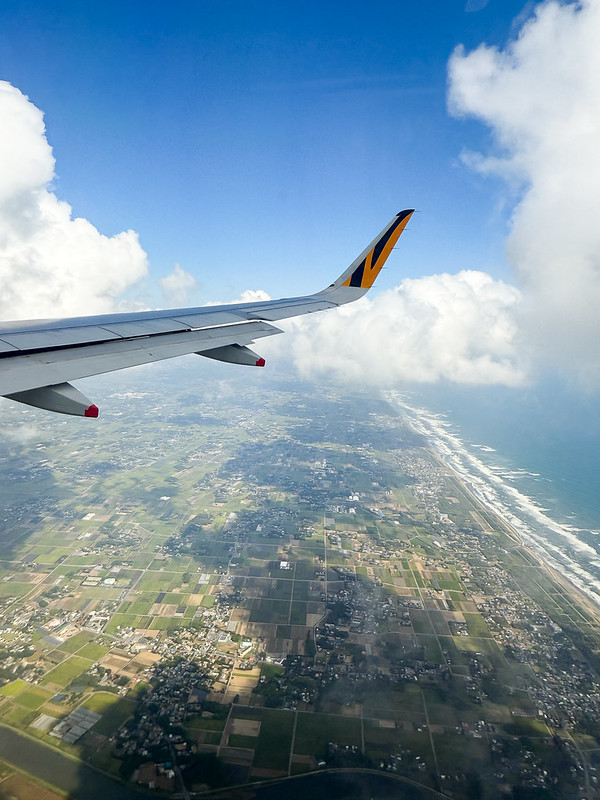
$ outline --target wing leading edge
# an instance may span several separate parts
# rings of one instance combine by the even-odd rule
[[[370,289],[414,211],[406,209],[395,216],[335,282],[320,292],[305,296],[249,303],[47,320],[0,322],[0,396],[61,413],[97,417],[98,409],[68,381],[186,354],[193,353],[232,363],[263,366],[265,361],[246,346],[259,338],[281,333],[280,329],[269,323],[282,319],[328,309],[359,299]]]

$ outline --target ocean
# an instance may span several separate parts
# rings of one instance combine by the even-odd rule
[[[439,387],[403,392],[391,392],[387,395],[438,453],[462,478],[480,499],[511,523],[531,548],[600,604],[600,418],[598,397],[578,393],[561,386],[546,384],[527,391],[502,388]]]

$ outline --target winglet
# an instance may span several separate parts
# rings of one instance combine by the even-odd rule
[[[320,294],[327,294],[330,299],[337,303],[351,302],[364,294],[370,289],[414,212],[414,208],[399,212],[371,243],[339,277],[336,281]]]

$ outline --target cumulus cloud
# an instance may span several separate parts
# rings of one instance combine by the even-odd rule
[[[237,302],[247,303],[252,302],[267,301],[271,299],[270,295],[265,291],[260,289],[256,290],[248,289],[243,292]]]
[[[158,282],[166,301],[170,305],[183,305],[189,302],[189,295],[198,285],[196,280],[192,274],[182,269],[179,264],[175,264],[173,271],[168,275],[158,280]]]
[[[207,306],[222,305],[230,305],[234,304],[267,301],[271,299],[271,296],[265,291],[261,289],[253,290],[255,289],[248,289],[243,291],[237,299],[222,301],[213,301],[203,304]]]
[[[597,219],[600,207],[600,80],[600,0],[550,1],[528,7],[529,15],[516,21],[517,36],[501,49],[483,44],[468,54],[459,46],[449,61],[449,109],[454,115],[475,118],[491,129],[493,144],[486,153],[464,152],[463,161],[482,174],[500,176],[506,183],[514,208],[506,251],[519,289],[496,282],[479,272],[437,276],[403,284],[396,291],[322,319],[300,323],[297,351],[305,370],[331,371],[384,384],[402,380],[519,384],[547,365],[592,386],[600,385],[600,226]],[[480,0],[469,0],[466,11],[482,7]]]
[[[4,81],[0,81],[0,251],[0,319],[38,318],[50,316],[93,314],[114,310],[122,292],[147,274],[147,259],[134,231],[125,231],[111,237],[103,236],[88,220],[72,217],[72,208],[52,192],[50,183],[54,175],[54,158],[46,137],[42,112],[16,88]]]
[[[441,380],[470,384],[493,384],[520,385],[527,381],[527,364],[518,340],[515,311],[520,302],[520,293],[513,287],[478,271],[463,271],[456,275],[444,274],[404,281],[400,287],[340,308],[339,311],[299,318],[281,325],[293,334],[292,348],[296,365],[305,376],[320,375],[363,384],[390,387],[406,381],[430,383]],[[287,343],[281,343],[275,353],[281,353]]]
[[[500,175],[519,191],[506,251],[523,291],[523,329],[540,357],[568,374],[596,384],[600,381],[600,226],[597,221],[600,208],[600,162],[597,155],[600,135],[600,4],[597,0],[563,3],[554,1],[538,5],[530,19],[523,25],[517,38],[502,50],[484,45],[469,53],[457,48],[449,63],[449,107],[454,114],[473,117],[485,123],[493,132],[494,146],[490,154],[466,154],[467,161],[480,172]]]
[[[459,47],[449,61],[449,108],[453,114],[481,120],[493,133],[493,146],[485,154],[464,153],[464,161],[482,173],[499,175],[509,184],[515,206],[506,250],[520,289],[473,270],[404,281],[400,287],[326,314],[305,316],[283,324],[293,335],[285,343],[270,339],[268,349],[292,351],[302,372],[391,386],[399,382],[447,380],[468,383],[522,385],[540,358],[585,380],[600,381],[600,226],[596,220],[600,206],[600,162],[597,154],[600,137],[600,1],[562,2],[550,0],[537,6],[514,40],[503,48],[482,45],[469,54]],[[9,317],[109,311],[123,290],[146,273],[146,258],[132,230],[107,239],[85,220],[72,219],[71,209],[49,190],[55,164],[45,136],[42,113],[11,85],[0,82],[0,276],[3,288],[0,298],[0,317]],[[178,266],[162,283],[164,292],[189,292],[193,278]],[[261,290],[248,290],[237,302],[269,299]],[[481,0],[468,0],[469,11],[481,5]]]

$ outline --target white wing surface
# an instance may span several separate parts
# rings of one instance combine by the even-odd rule
[[[324,290],[308,296],[238,304],[47,320],[0,322],[0,396],[61,413],[97,417],[99,409],[68,382],[80,378],[191,353],[239,364],[264,366],[264,360],[246,346],[260,338],[282,332],[270,322],[286,318],[328,309],[356,300],[369,290],[414,211],[406,210],[396,215],[373,241],[336,281]]]

